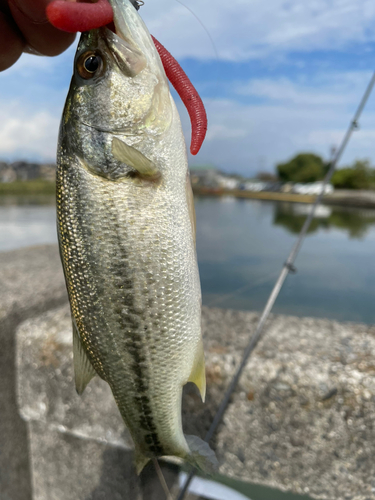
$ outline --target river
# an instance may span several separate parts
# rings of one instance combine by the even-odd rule
[[[197,218],[197,251],[202,285],[203,303],[210,306],[249,310],[261,310],[310,209],[310,205],[252,200],[240,200],[233,198],[211,198],[199,197],[195,199]],[[297,273],[288,277],[274,308],[274,312],[302,316],[324,317],[338,320],[375,323],[375,210],[320,206],[296,263]],[[53,199],[44,197],[1,197],[0,202],[0,252],[27,246],[48,243],[56,243],[55,212]]]

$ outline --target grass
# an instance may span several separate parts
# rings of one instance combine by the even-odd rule
[[[313,204],[316,198],[316,195],[304,195],[291,193],[275,192],[269,192],[263,191],[259,192],[255,192],[244,190],[236,190],[214,189],[193,186],[193,191],[195,195],[214,196],[223,196],[227,195],[239,198],[245,198],[258,199],[270,201],[280,201],[304,203]]]
[[[51,181],[36,179],[37,180],[23,181],[16,181],[8,183],[0,183],[0,196],[5,195],[55,195],[55,183]]]

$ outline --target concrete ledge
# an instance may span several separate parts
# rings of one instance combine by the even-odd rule
[[[15,392],[16,371],[15,366],[15,329],[20,322],[65,302],[67,298],[57,247],[53,246],[40,246],[0,254],[0,412],[0,500],[31,500],[31,484],[29,467],[27,431],[25,424],[19,417]]]
[[[38,500],[92,500],[96,499],[125,500],[141,500],[140,483],[133,470],[132,463],[132,453],[120,447],[75,435],[68,432],[46,427],[45,423],[34,420],[29,421],[30,453],[31,458],[33,499]]]
[[[214,442],[220,464],[220,472],[235,478],[298,493],[307,493],[314,498],[355,500],[375,498],[375,379],[375,331],[373,327],[317,319],[275,316],[269,323],[266,337],[258,347],[247,367]],[[71,355],[71,327],[69,310],[67,306],[23,323],[17,332],[18,345],[19,405],[22,416],[29,422],[34,490],[42,483],[45,494],[37,496],[38,500],[72,498],[72,490],[61,490],[63,472],[79,461],[80,447],[75,445],[76,439],[89,441],[81,448],[99,446],[94,457],[93,474],[81,491],[88,491],[91,484],[97,489],[104,488],[101,467],[104,450],[110,447],[126,453],[129,460],[122,473],[127,475],[127,485],[137,485],[131,463],[131,441],[107,386],[102,380],[94,379],[81,399],[74,391]],[[207,358],[208,392],[206,405],[202,404],[194,387],[188,385],[184,396],[183,415],[185,431],[203,436],[213,417],[221,397],[240,358],[249,334],[255,327],[257,315],[253,313],[203,308],[203,327]],[[60,455],[58,446],[52,446],[57,432],[65,447],[71,442],[70,452]],[[50,480],[46,482],[46,471],[42,457],[47,454],[53,465]],[[74,491],[74,498],[95,498],[81,495],[78,489]],[[66,465],[66,456],[73,457]],[[53,470],[59,472],[55,481]],[[42,434],[51,436],[41,440]]]
[[[217,435],[217,454],[222,465],[221,472],[230,476],[299,493],[307,493],[314,498],[337,499],[362,499],[375,498],[375,369],[375,327],[317,319],[276,316],[269,323],[266,336],[256,350],[247,367]],[[209,380],[213,399],[227,386],[234,364],[238,364],[250,330],[254,330],[256,315],[251,313],[217,310],[205,310],[204,318]]]

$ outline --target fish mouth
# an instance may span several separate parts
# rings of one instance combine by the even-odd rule
[[[121,70],[126,76],[133,77],[139,74],[147,65],[146,51],[144,45],[143,40],[148,33],[146,28],[143,29],[143,22],[137,12],[137,10],[133,3],[134,0],[109,0],[113,11],[113,21],[101,29],[101,34],[109,50],[109,52]]]
[[[131,77],[137,76],[147,65],[147,60],[142,52],[128,39],[122,36],[122,33],[118,33],[113,31],[107,27],[102,28],[104,37],[105,44],[106,44],[110,54],[124,75]]]
[[[106,25],[106,28],[117,36],[118,38],[141,51],[141,48],[137,42],[137,32],[139,32],[143,23],[137,11],[136,5],[136,0],[108,0],[113,10],[113,18],[112,22]]]
[[[146,26],[139,14],[135,6],[136,0],[108,0],[113,10],[113,22],[106,26],[103,34],[106,41],[115,55],[116,61],[120,58],[129,58],[126,62],[130,64],[131,70],[131,76],[138,74],[147,64],[151,70],[163,71],[160,60],[157,54],[154,43]]]

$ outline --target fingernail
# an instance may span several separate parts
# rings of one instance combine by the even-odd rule
[[[35,49],[30,45],[26,45],[24,48],[23,52],[34,55],[39,56],[43,56],[43,54]]]

